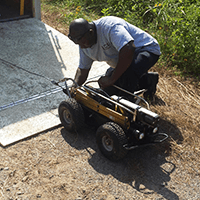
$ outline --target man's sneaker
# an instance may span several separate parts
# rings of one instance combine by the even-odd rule
[[[147,89],[146,93],[145,91],[143,95],[146,100],[148,100],[152,101],[153,99],[153,97],[156,92],[156,88],[159,78],[159,76],[157,72],[148,72],[147,76],[148,78],[148,84]]]

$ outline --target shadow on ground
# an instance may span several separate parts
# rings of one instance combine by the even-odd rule
[[[161,195],[166,199],[171,200],[176,200],[180,198],[173,192],[167,186],[171,179],[170,176],[176,169],[176,165],[171,162],[168,162],[166,158],[170,153],[170,142],[171,142],[170,138],[173,138],[177,143],[181,143],[183,139],[181,133],[177,127],[169,122],[161,119],[161,131],[165,132],[170,136],[168,140],[160,144],[136,149],[129,152],[127,156],[123,160],[116,162],[112,162],[105,158],[100,152],[96,144],[95,134],[95,130],[87,127],[79,133],[71,133],[67,132],[64,128],[60,131],[63,137],[67,143],[78,150],[85,149],[89,152],[91,157],[88,161],[91,166],[99,173],[106,175],[110,174],[119,181],[123,183],[127,184],[137,191],[147,195],[153,193],[157,193]],[[90,149],[94,149],[95,153],[90,153]]]

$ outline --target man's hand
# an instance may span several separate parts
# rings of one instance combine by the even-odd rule
[[[130,65],[133,59],[134,55],[135,48],[134,43],[135,42],[131,41],[123,47],[122,48],[119,53],[119,57],[117,65],[115,69],[112,73],[111,76],[102,76],[98,81],[99,86],[103,89],[107,87],[112,86],[121,76],[128,68]]]
[[[76,88],[76,87],[77,86],[73,85],[70,90],[70,94],[72,98],[75,96]]]
[[[98,83],[101,89],[103,89],[107,87],[112,86],[114,83],[111,78],[112,77],[106,76],[101,76],[98,81]]]

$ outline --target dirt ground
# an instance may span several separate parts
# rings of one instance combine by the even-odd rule
[[[159,114],[162,119],[160,124],[161,130],[170,136],[167,141],[159,145],[131,150],[124,159],[118,162],[112,162],[106,159],[98,150],[95,139],[95,130],[90,127],[85,127],[79,134],[67,132],[62,126],[59,126],[5,148],[0,147],[1,154],[0,167],[0,200],[32,200],[36,199],[69,200],[130,200],[134,199],[149,200],[149,199],[158,200],[164,199],[171,200],[200,200],[200,163],[199,159],[200,153],[200,90],[196,83],[191,83],[192,79],[181,79],[175,76],[164,67],[160,68],[157,66],[152,70],[159,71],[160,76],[157,93],[154,102],[150,105],[151,110]],[[55,28],[59,27],[55,23],[47,20],[49,16],[42,16],[42,21]]]

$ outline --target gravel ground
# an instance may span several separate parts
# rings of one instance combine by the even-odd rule
[[[160,145],[142,148],[130,151],[126,157],[122,160],[117,162],[112,162],[105,158],[98,150],[95,139],[95,131],[87,127],[78,134],[70,133],[60,126],[32,138],[20,142],[6,148],[1,148],[0,175],[0,199],[21,199],[25,200],[34,199],[80,199],[96,200],[133,199],[162,199],[175,200],[180,199],[187,200],[189,199],[196,200],[200,199],[199,162],[194,160],[190,157],[190,162],[186,163],[184,158],[175,154],[170,153],[170,143],[166,142]]]

